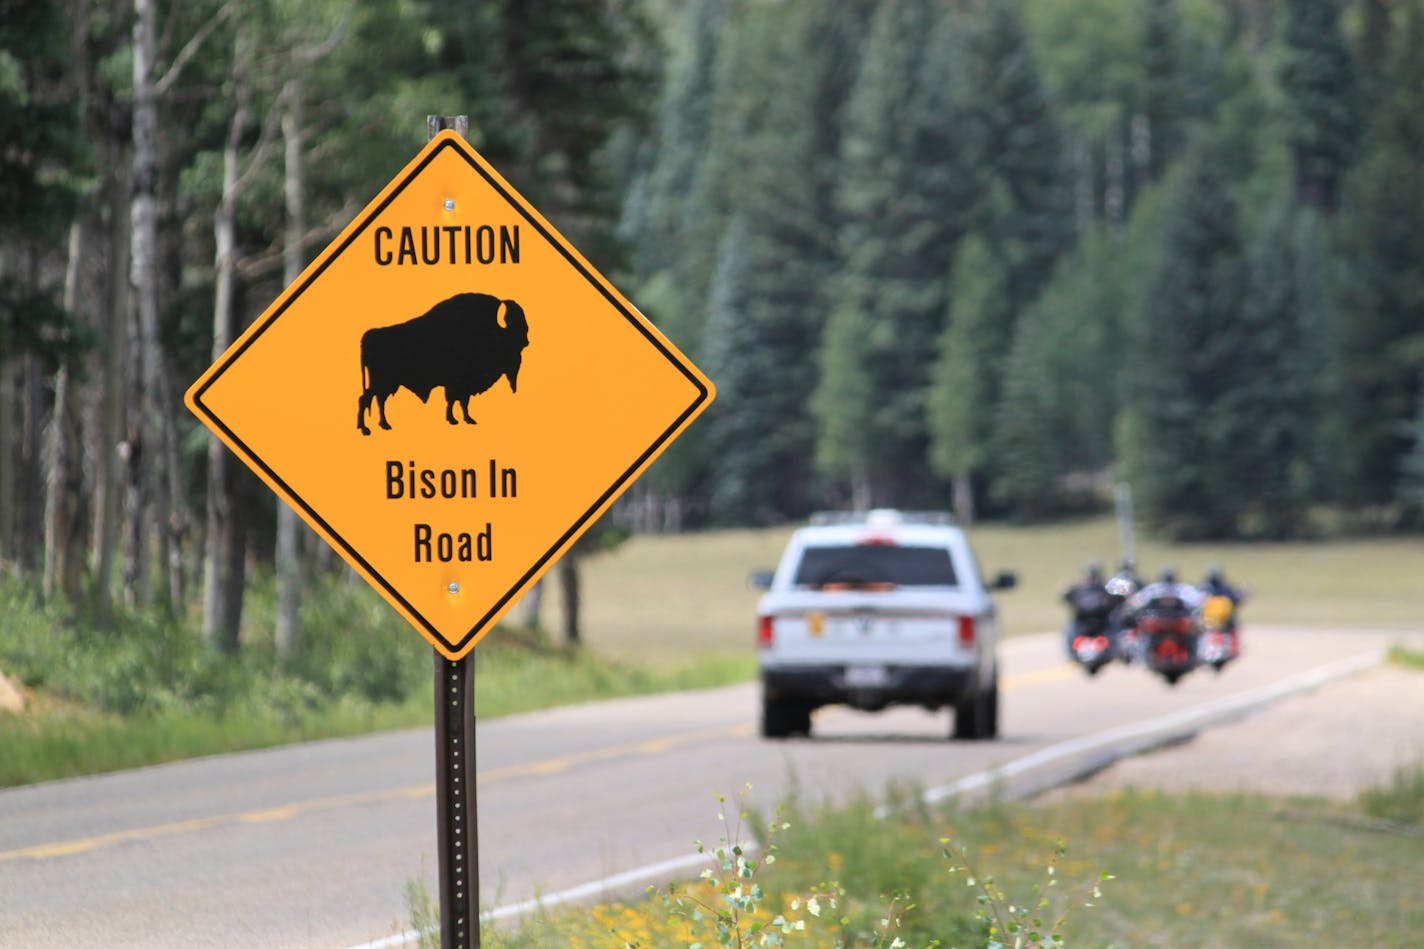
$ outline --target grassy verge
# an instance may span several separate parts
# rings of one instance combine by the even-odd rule
[[[116,629],[101,631],[74,614],[41,605],[30,590],[0,585],[0,667],[25,687],[31,701],[25,714],[0,713],[0,786],[155,764],[183,758],[404,727],[430,727],[433,714],[433,651],[370,590],[336,580],[312,589],[305,608],[302,645],[288,661],[278,665],[270,639],[270,588],[256,587],[251,608],[251,632],[239,657],[215,656],[184,623],[141,615],[120,616]],[[569,652],[528,631],[502,629],[481,642],[476,658],[476,712],[483,720],[550,706],[630,695],[713,686],[746,679],[752,672],[752,657],[708,652],[636,664],[605,658],[592,651]]]
[[[1046,945],[1053,934],[1076,946],[1279,946],[1324,945],[1415,946],[1424,918],[1416,884],[1420,837],[1384,831],[1320,801],[1284,801],[1254,795],[1173,795],[1127,792],[1100,798],[1067,798],[1045,806],[993,806],[967,812],[909,807],[897,817],[878,822],[870,802],[834,809],[790,808],[774,864],[757,862],[737,899],[759,887],[760,898],[729,927],[726,910],[731,905],[719,871],[675,895],[544,917],[515,932],[490,932],[486,944],[501,949],[561,945],[613,949],[691,944],[747,946],[764,944],[735,937],[759,925],[783,938],[787,947],[983,946],[991,937],[1012,946],[1011,927],[1020,923],[1023,945]],[[687,910],[697,899],[709,905],[698,920]],[[720,942],[716,914],[720,907],[723,917]],[[777,917],[792,928],[782,936]]]
[[[358,697],[315,698],[303,707],[266,706],[244,702],[224,709],[169,708],[124,715],[40,694],[33,708],[24,715],[0,713],[0,787],[143,766],[211,754],[255,749],[300,741],[350,736],[397,728],[430,727],[433,718],[431,684],[401,699],[375,702]],[[719,685],[748,678],[751,668],[743,657],[707,656],[678,667],[628,667],[590,656],[567,656],[557,652],[544,654],[492,646],[476,658],[476,712],[482,720],[564,704]]]

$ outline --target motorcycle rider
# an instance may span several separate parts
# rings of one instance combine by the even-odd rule
[[[1107,581],[1106,590],[1113,599],[1113,611],[1110,618],[1108,634],[1112,642],[1115,653],[1124,663],[1132,663],[1133,651],[1128,648],[1126,630],[1131,626],[1127,621],[1124,605],[1127,600],[1143,587],[1142,580],[1135,570],[1135,561],[1131,558],[1123,558],[1116,573]]]
[[[1206,597],[1223,596],[1231,600],[1233,606],[1239,606],[1244,598],[1243,592],[1226,581],[1220,567],[1216,565],[1210,565],[1200,588]]]
[[[1118,571],[1107,583],[1108,591],[1121,601],[1126,599],[1142,588],[1143,584],[1142,580],[1135,570],[1135,561],[1130,558],[1124,558],[1120,563]]]
[[[1108,633],[1111,616],[1119,601],[1109,593],[1099,563],[1093,562],[1086,565],[1083,577],[1066,589],[1062,596],[1072,609],[1073,617],[1065,633],[1065,644],[1069,657],[1073,656],[1073,640],[1080,631]]]
[[[1225,653],[1214,656],[1213,665],[1219,670],[1228,661],[1239,653],[1240,641],[1237,617],[1238,608],[1245,598],[1244,592],[1226,581],[1220,567],[1214,564],[1209,567],[1200,589],[1204,597],[1203,616],[1204,626],[1225,633],[1227,637]],[[1222,600],[1228,601],[1224,606]]]

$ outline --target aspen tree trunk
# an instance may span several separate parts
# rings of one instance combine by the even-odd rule
[[[966,471],[956,475],[953,480],[953,508],[955,519],[960,523],[966,526],[974,524],[975,514],[972,480],[970,473]]]
[[[65,426],[70,400],[70,374],[67,366],[61,366],[56,374],[53,408],[45,445],[44,530],[44,562],[42,588],[45,598],[52,598],[61,584],[61,578],[69,575],[68,564],[71,554],[67,546],[68,532],[66,528],[65,495],[70,459],[66,443]],[[70,228],[63,298],[63,307],[70,313],[77,311],[79,270],[85,247],[83,220],[75,219]]]
[[[131,166],[122,143],[115,143],[117,153],[110,164],[116,171],[109,183],[108,201],[110,210],[109,265],[106,272],[105,309],[101,331],[106,345],[100,357],[98,393],[94,413],[92,454],[96,467],[91,546],[91,562],[94,573],[94,607],[99,625],[105,626],[112,612],[114,563],[118,549],[121,518],[120,503],[123,487],[120,447],[127,409],[127,388],[123,383],[123,368],[128,362],[127,315],[129,311],[129,285],[128,281],[131,229],[129,180],[124,170]]]
[[[148,602],[151,553],[147,539],[156,523],[161,559],[166,562],[168,507],[163,488],[162,412],[158,403],[160,388],[158,321],[157,197],[159,171],[157,96],[155,61],[157,22],[157,0],[135,0],[133,35],[133,152],[131,277],[135,323],[131,336],[135,349],[131,356],[131,382],[139,387],[130,419],[127,457],[129,494],[125,594],[129,603],[140,606]]]
[[[44,551],[43,594],[50,599],[61,589],[70,599],[77,596],[79,552],[75,549],[77,512],[81,505],[80,492],[67,492],[72,465],[83,472],[83,464],[75,465],[78,444],[71,444],[66,425],[71,412],[79,421],[78,393],[71,392],[71,374],[67,365],[60,367],[55,379],[54,404],[45,448]],[[69,38],[71,95],[76,99],[80,133],[87,141],[96,139],[90,108],[93,73],[89,39],[92,27],[92,5],[90,0],[81,0],[71,5],[72,19]],[[93,217],[83,213],[70,224],[62,307],[71,315],[80,312],[80,281],[88,251]]]
[[[557,567],[562,597],[563,612],[564,640],[566,645],[572,648],[578,648],[581,644],[581,626],[580,622],[581,600],[580,594],[579,555],[571,548],[560,560]]]
[[[222,442],[212,438],[208,450],[207,515],[203,601],[204,635],[210,644],[226,652],[238,650],[241,613],[240,589],[245,579],[245,558],[240,538],[243,528],[238,515],[232,457]],[[248,42],[245,29],[239,27],[235,38],[233,71],[234,105],[224,150],[222,191],[214,222],[215,248],[214,274],[213,359],[217,360],[230,345],[235,335],[234,292],[236,260],[236,226],[240,149],[250,101],[245,72]]]
[[[873,492],[871,480],[863,465],[858,465],[852,476],[851,490],[852,498],[852,511],[863,512],[868,510],[873,500]]]
[[[544,579],[540,578],[526,593],[520,601],[520,607],[522,618],[522,625],[534,630],[540,629],[542,625],[540,617],[544,590]]]
[[[161,360],[158,390],[164,436],[162,441],[165,484],[162,496],[166,499],[166,516],[161,526],[165,532],[162,548],[165,555],[170,609],[175,616],[182,614],[186,601],[186,576],[184,568],[184,545],[191,523],[184,491],[185,482],[180,447],[177,436],[180,399],[177,394],[173,377],[167,366],[167,360]]]
[[[22,359],[23,413],[22,422],[20,526],[20,536],[17,557],[26,575],[33,576],[41,572],[43,560],[43,470],[42,465],[44,420],[42,374],[38,356],[28,355]],[[38,282],[32,278],[31,287],[38,286]]]
[[[14,400],[16,365],[14,360],[0,358],[0,574],[4,573],[7,562],[12,556],[16,527],[16,480],[15,449],[17,441],[14,435],[15,423]],[[3,262],[0,262],[0,275],[3,275]]]
[[[1079,134],[1072,137],[1071,151],[1074,177],[1074,204],[1075,232],[1079,240],[1084,238],[1092,228],[1095,204],[1092,159],[1090,144]]]
[[[1104,216],[1112,233],[1118,233],[1126,221],[1126,164],[1124,153],[1123,135],[1129,134],[1128,128],[1119,128],[1107,139],[1107,152],[1105,160]]]
[[[304,91],[298,74],[288,82],[287,107],[282,120],[285,173],[284,192],[287,216],[284,246],[284,282],[289,285],[296,281],[304,265],[303,238],[306,226],[305,213],[303,151]],[[275,644],[279,661],[287,660],[294,650],[299,634],[298,622],[302,576],[302,563],[299,554],[300,521],[294,510],[282,500],[278,500],[275,563],[277,589]]]

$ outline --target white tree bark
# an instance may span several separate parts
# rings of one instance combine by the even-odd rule
[[[156,400],[159,392],[157,235],[158,139],[158,94],[155,73],[158,0],[135,0],[132,52],[133,57],[132,180],[130,278],[134,318],[130,336],[133,341],[130,382],[138,387],[125,455],[129,467],[125,583],[125,598],[132,606],[147,602],[150,554],[147,539],[152,533],[146,522],[151,508],[158,525],[167,525],[167,505],[161,494],[161,415]],[[167,530],[157,531],[161,539]]]
[[[287,84],[284,97],[287,106],[282,119],[285,173],[284,192],[287,215],[284,246],[284,281],[288,286],[296,281],[304,265],[303,242],[306,227],[305,200],[303,114],[303,89],[299,71]],[[300,521],[294,509],[280,500],[277,506],[277,533],[275,555],[277,594],[275,632],[275,644],[279,660],[286,660],[293,653],[299,634],[299,613],[302,564],[299,552]]]
[[[237,650],[240,621],[240,597],[236,598],[238,609],[234,610],[233,584],[240,584],[239,572],[244,566],[234,534],[242,528],[237,522],[232,486],[232,458],[227,448],[215,438],[208,442],[208,472],[206,498],[207,527],[205,544],[203,600],[203,632],[210,645],[229,651]],[[222,193],[214,217],[215,256],[212,359],[216,360],[229,348],[235,336],[234,294],[236,255],[237,205],[240,188],[240,148],[250,109],[250,91],[245,70],[249,53],[245,30],[239,27],[235,41],[231,80],[234,105],[223,153]]]

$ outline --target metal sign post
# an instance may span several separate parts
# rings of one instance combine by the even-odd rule
[[[473,701],[473,654],[452,661],[435,652],[435,679],[436,791],[439,862],[439,891],[442,949],[463,949],[480,946],[478,884],[478,844],[475,771],[475,723]]]
[[[442,949],[463,949],[480,946],[478,879],[478,825],[476,804],[473,652],[452,661],[436,650],[434,657],[437,831],[439,856],[439,894]],[[431,116],[427,116],[428,138],[432,140],[447,128],[468,139],[468,116]]]

